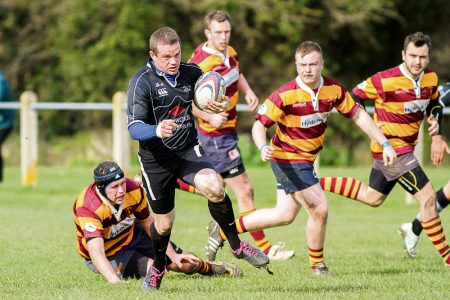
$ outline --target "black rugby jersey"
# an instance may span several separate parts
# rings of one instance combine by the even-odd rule
[[[153,65],[150,59],[146,65],[139,70],[132,78],[129,83],[128,92],[128,126],[135,122],[143,122],[150,125],[158,125],[163,119],[174,119],[179,126],[175,133],[172,137],[163,139],[158,138],[147,141],[139,141],[140,149],[140,154],[144,150],[151,153],[153,157],[171,153],[171,152],[183,150],[197,142],[197,134],[194,120],[192,112],[192,102],[194,94],[194,87],[197,80],[202,74],[201,68],[194,64],[181,63],[178,74],[174,85],[163,76]]]

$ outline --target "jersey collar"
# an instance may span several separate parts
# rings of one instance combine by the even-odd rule
[[[314,111],[318,111],[319,107],[319,95],[320,91],[323,86],[324,82],[324,80],[322,76],[320,78],[320,82],[316,93],[308,86],[304,83],[302,81],[300,77],[298,75],[295,79],[300,88],[304,90],[310,95],[314,110]]]
[[[177,84],[177,79],[179,75],[180,72],[178,71],[176,75],[171,75],[167,74],[156,67],[153,60],[150,57],[147,63],[147,67],[153,70],[158,76],[163,77],[170,86],[175,87]]]
[[[404,77],[408,78],[413,84],[415,93],[416,99],[420,99],[421,97],[421,81],[424,74],[424,71],[421,72],[417,81],[412,78],[406,68],[404,63],[402,63],[399,67],[400,70]]]
[[[220,51],[218,51],[207,46],[207,42],[205,42],[202,47],[202,50],[209,54],[219,56],[222,60],[223,63],[229,68],[230,68],[230,65],[228,51],[228,46],[227,48],[224,54]]]

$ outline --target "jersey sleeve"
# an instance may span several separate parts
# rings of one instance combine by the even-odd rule
[[[76,214],[78,219],[78,222],[83,234],[83,237],[87,239],[90,238],[99,237],[103,237],[103,226],[101,221],[99,217],[92,211],[85,207],[81,207],[76,210]]]
[[[268,99],[266,99],[259,109],[255,117],[255,119],[259,120],[266,128],[269,128],[282,118],[281,117],[285,114],[283,109],[284,107],[282,99],[278,93],[274,92]]]
[[[359,108],[359,104],[355,102],[346,89],[341,86],[339,88],[338,100],[336,102],[335,107],[339,112],[339,113],[348,118],[352,118],[355,114],[358,108]]]
[[[357,99],[354,99],[358,102],[360,101],[373,100],[379,97],[378,92],[377,94],[377,89],[374,83],[378,82],[378,81],[375,74],[374,76],[370,77],[356,86],[352,91],[352,95]]]
[[[128,101],[127,110],[128,122],[128,126],[134,122],[145,122],[147,118],[149,110],[151,110],[150,87],[147,82],[143,78],[143,74],[139,75],[132,78],[129,84],[128,91]]]

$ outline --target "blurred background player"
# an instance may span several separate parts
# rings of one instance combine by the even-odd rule
[[[310,266],[314,275],[327,275],[328,271],[323,254],[327,216],[328,212],[327,202],[314,171],[313,163],[322,147],[327,119],[331,111],[334,107],[344,116],[351,119],[368,135],[380,143],[386,143],[386,139],[367,113],[354,102],[346,90],[337,82],[321,75],[324,64],[321,47],[315,42],[307,41],[300,44],[295,52],[295,60],[298,76],[285,84],[272,93],[258,111],[252,131],[254,142],[260,151],[262,160],[270,162],[274,174],[288,196],[278,195],[276,208],[258,209],[248,215],[240,217],[236,222],[239,227],[238,232],[242,232],[284,225],[291,222],[296,216],[301,206],[305,207],[309,215],[306,227],[306,233]],[[396,156],[394,150],[390,147],[384,147],[384,154],[386,162],[392,163]],[[272,137],[270,145],[266,144],[267,129],[276,124],[278,125],[275,135]]]
[[[431,183],[421,167],[413,152],[416,144],[420,126],[426,113],[428,116],[427,121],[430,125],[428,131],[431,136],[439,135],[442,108],[439,103],[438,78],[435,72],[428,68],[431,41],[430,37],[420,32],[408,35],[405,39],[402,54],[403,63],[398,66],[377,73],[356,86],[353,90],[352,95],[353,99],[362,104],[365,100],[375,100],[374,120],[381,128],[398,155],[398,161],[392,166],[385,166],[381,158],[383,146],[371,141],[371,149],[374,162],[371,172],[368,186],[357,179],[346,177],[331,177],[321,178],[321,184],[323,189],[361,202],[374,207],[380,206],[385,200],[397,182],[408,192],[414,196],[420,204],[421,224],[446,265],[450,265],[450,251],[435,204],[436,196]]]
[[[239,96],[238,91],[244,93],[246,101],[251,111],[255,111],[258,106],[258,98],[250,87],[244,75],[240,70],[237,52],[229,44],[232,29],[230,15],[224,11],[214,11],[207,14],[204,19],[204,33],[208,39],[196,48],[189,61],[198,65],[203,72],[214,71],[222,75],[226,82],[226,95],[230,100],[230,106],[227,111],[217,114],[211,114],[200,110],[193,105],[194,116],[198,117],[198,137],[206,154],[211,160],[215,169],[221,176],[224,182],[231,187],[237,199],[240,216],[244,216],[255,210],[253,188],[246,172],[238,146],[237,121],[237,113],[236,106]],[[286,260],[294,255],[294,251],[285,249],[283,243],[272,245],[262,230],[250,232],[257,246],[272,260]],[[209,260],[214,262],[218,247],[222,246],[226,236],[221,232],[216,239],[208,240],[207,255]],[[210,223],[207,231],[214,231],[219,230],[214,223]],[[181,183],[180,188],[189,191],[189,186]]]
[[[234,224],[234,214],[231,201],[209,159],[204,153],[203,148],[199,145],[192,112],[195,83],[203,73],[197,65],[181,63],[181,41],[176,31],[168,27],[162,27],[153,32],[149,41],[149,58],[144,66],[137,71],[130,80],[128,88],[128,130],[132,138],[139,141],[138,157],[143,177],[143,182],[155,220],[151,226],[151,237],[155,251],[154,261],[147,277],[149,283],[144,289],[159,289],[165,271],[166,261],[166,252],[175,218],[175,190],[178,177],[196,188],[207,197],[210,214],[220,225],[228,239],[232,253],[236,258],[245,260],[257,268],[266,266],[269,262],[268,257],[261,251],[240,240]],[[228,98],[224,96],[222,102],[209,101],[206,108],[211,113],[223,112],[228,105]]]
[[[78,196],[73,207],[73,214],[77,235],[77,248],[79,253],[86,261],[86,266],[92,271],[100,274],[110,283],[118,283],[127,278],[144,278],[153,262],[154,251],[150,237],[150,226],[154,220],[149,211],[146,194],[140,185],[132,179],[125,177],[121,168],[114,162],[106,161],[99,164],[94,171],[94,182],[85,188]],[[167,250],[167,270],[189,274],[198,273],[204,275],[224,275],[237,277],[242,276],[242,272],[236,267],[227,263],[205,262],[193,254],[184,252],[172,242]]]
[[[0,182],[4,181],[3,180],[3,175],[4,163],[2,153],[2,145],[12,130],[14,125],[15,115],[15,111],[11,109],[0,109]],[[11,89],[3,73],[0,70],[0,102],[9,102],[14,101],[13,94]]]
[[[403,238],[405,250],[413,259],[417,256],[416,247],[423,228],[421,221],[421,214],[420,212],[413,221],[408,223],[403,223],[400,227],[399,232]],[[432,137],[431,152],[431,159],[434,165],[440,165],[444,158],[445,153],[450,154],[450,149],[443,136],[440,134]],[[436,192],[436,208],[438,212],[444,210],[450,202],[450,180],[443,187]],[[440,99],[440,103],[442,107],[450,107],[450,83],[448,83],[439,87]]]

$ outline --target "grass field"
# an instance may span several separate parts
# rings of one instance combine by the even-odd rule
[[[267,230],[266,234],[272,242],[285,241],[288,247],[296,250],[296,256],[288,262],[274,262],[270,264],[274,275],[270,276],[265,271],[254,269],[244,262],[235,260],[225,247],[218,253],[218,259],[235,263],[243,269],[245,275],[242,279],[212,278],[171,273],[165,276],[161,290],[150,295],[140,292],[141,280],[132,280],[127,284],[110,286],[99,276],[93,275],[85,266],[75,249],[75,233],[72,217],[72,204],[79,191],[91,181],[91,167],[39,167],[39,186],[32,188],[21,188],[19,168],[6,168],[6,180],[0,186],[0,299],[142,299],[151,297],[165,299],[393,299],[448,299],[450,274],[427,238],[423,236],[418,247],[418,259],[410,260],[404,252],[397,228],[403,222],[412,220],[418,209],[418,205],[405,205],[403,189],[396,188],[384,205],[376,209],[327,193],[330,205],[325,254],[332,276],[320,278],[310,276],[305,243],[305,211],[301,211],[296,221],[288,226]],[[177,220],[174,227],[173,240],[186,250],[194,252],[204,257],[204,247],[206,239],[205,227],[210,218],[205,199],[181,192],[177,194]],[[274,203],[274,179],[269,167],[250,168],[249,173],[255,188],[257,207],[271,207]],[[370,167],[333,169],[322,167],[319,174],[323,176],[336,175],[357,177],[367,180]],[[436,187],[442,186],[450,177],[450,169],[428,167],[426,171]],[[442,217],[447,236],[450,237],[450,219],[448,211],[443,211]],[[249,240],[250,236],[245,234],[244,239]]]

